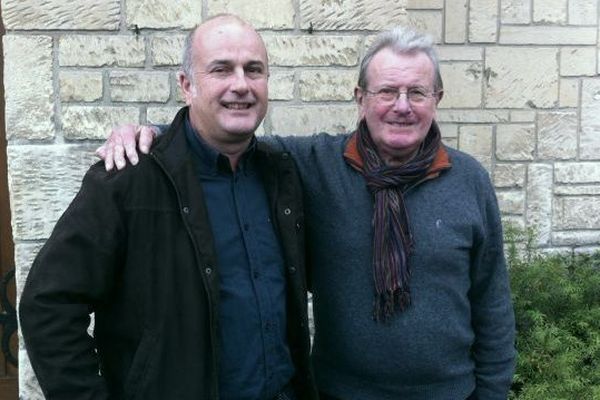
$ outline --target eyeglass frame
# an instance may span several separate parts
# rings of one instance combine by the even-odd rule
[[[412,87],[405,90],[400,90],[399,88],[389,87],[383,87],[377,91],[371,91],[367,89],[358,87],[358,89],[373,97],[378,101],[383,104],[391,105],[397,102],[402,94],[404,94],[408,103],[412,106],[420,106],[425,104],[427,99],[436,97],[444,90],[439,90],[425,91],[425,89],[421,87]],[[393,99],[385,100],[381,98],[384,90],[394,91],[395,95]],[[418,92],[417,94],[422,96],[422,100],[411,99],[410,94],[412,90],[412,93]]]

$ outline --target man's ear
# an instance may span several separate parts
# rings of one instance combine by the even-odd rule
[[[441,90],[437,93],[436,98],[436,107],[439,104],[443,97],[444,93],[444,92],[445,91]]]
[[[187,105],[190,105],[192,99],[196,94],[196,90],[194,86],[190,80],[182,70],[177,73],[177,81],[184,98]]]
[[[363,119],[364,117],[364,94],[363,90],[359,87],[357,85],[354,90],[354,97],[358,107],[358,116],[359,121]]]

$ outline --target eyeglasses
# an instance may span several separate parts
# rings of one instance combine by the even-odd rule
[[[389,87],[385,87],[375,91],[371,91],[363,89],[364,92],[376,98],[379,103],[386,105],[390,105],[396,102],[402,94],[406,95],[407,101],[413,106],[417,106],[425,104],[428,99],[436,96],[440,91],[434,91],[430,92],[423,88],[410,88],[405,91],[403,91],[397,88]]]

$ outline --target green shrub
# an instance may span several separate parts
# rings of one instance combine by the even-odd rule
[[[506,232],[507,255],[510,272],[517,329],[517,349],[519,354],[514,382],[510,398],[517,400],[600,400],[600,253],[589,255],[540,255],[532,248],[534,233],[530,230],[524,233],[508,226]]]

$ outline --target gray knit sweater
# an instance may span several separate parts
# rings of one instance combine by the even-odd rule
[[[313,359],[319,390],[344,400],[463,400],[475,389],[479,400],[506,399],[514,370],[515,354],[514,344],[515,328],[507,273],[503,254],[501,224],[494,191],[486,171],[471,156],[448,148],[452,167],[437,178],[423,183],[404,193],[416,248],[410,260],[412,304],[405,312],[396,314],[389,323],[377,323],[372,319],[374,294],[371,260],[371,248],[373,200],[361,175],[347,165],[342,156],[349,135],[319,135],[308,137],[264,138],[294,155],[306,192],[305,204],[316,330]]]

